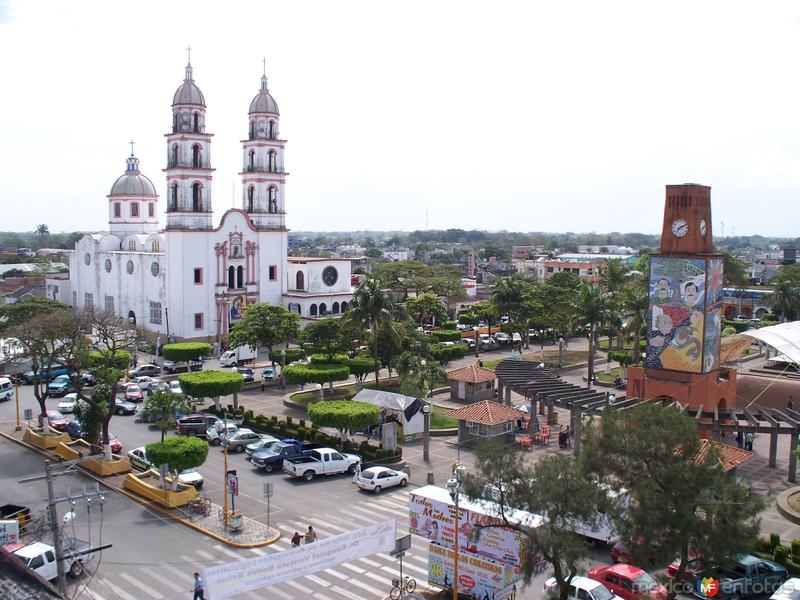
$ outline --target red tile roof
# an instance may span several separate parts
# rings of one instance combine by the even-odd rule
[[[471,383],[485,383],[496,380],[497,376],[494,371],[481,367],[476,364],[473,364],[466,367],[454,370],[447,373],[447,379],[455,381],[461,381]]]
[[[719,456],[719,464],[726,472],[731,470],[753,457],[752,452],[722,443],[705,439],[701,439],[698,451],[692,459],[695,463],[705,460],[710,447],[714,446]]]
[[[487,425],[494,425],[516,420],[521,417],[525,417],[527,414],[517,410],[512,407],[489,400],[485,400],[464,407],[448,411],[446,415],[457,419],[481,423]]]

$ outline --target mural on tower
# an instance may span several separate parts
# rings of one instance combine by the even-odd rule
[[[705,259],[677,258],[653,256],[650,263],[650,307],[648,323],[646,367],[668,369],[699,373],[704,371],[703,359],[705,310],[704,299],[706,291],[706,270]]]
[[[704,333],[703,372],[709,372],[719,367],[719,361],[721,341],[721,328],[723,304],[722,300],[723,282],[723,269],[724,259],[720,257],[709,259],[707,273],[706,296],[705,326]]]

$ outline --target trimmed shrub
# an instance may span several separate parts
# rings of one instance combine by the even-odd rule
[[[368,356],[366,357],[355,357],[346,361],[351,374],[359,377],[374,372],[378,362]]]
[[[285,350],[285,360],[287,365],[290,363],[300,360],[306,356],[306,352],[301,348],[289,348]],[[269,357],[270,361],[280,364],[282,360],[280,350],[269,353]]]
[[[443,364],[456,359],[463,358],[467,351],[467,346],[463,344],[448,345],[440,343],[428,345],[428,352],[433,359]]]
[[[287,366],[284,372],[287,383],[294,384],[316,383],[323,384],[332,381],[343,381],[348,379],[350,375],[350,370],[346,365],[338,364],[320,363],[309,365],[293,365]]]
[[[733,327],[736,331],[736,333],[740,333],[750,328],[750,323],[745,321],[723,320],[723,328]]]
[[[790,549],[782,544],[778,544],[774,550],[774,560],[780,564],[784,564],[788,561],[789,553]]]
[[[236,372],[226,372],[213,370],[181,374],[179,378],[181,389],[187,394],[196,398],[212,398],[229,395],[241,391],[244,381],[243,376]],[[233,406],[229,404],[229,410],[233,411]]]
[[[794,560],[800,560],[800,539],[794,539],[791,543],[791,555]]]
[[[436,330],[431,332],[430,337],[437,342],[452,341],[456,342],[461,340],[461,332],[457,330]]]
[[[361,402],[346,400],[322,401],[308,406],[308,414],[312,422],[321,427],[330,427],[341,431],[354,430],[361,430],[369,426],[377,424],[380,418],[380,408],[374,405]]]
[[[770,550],[774,551],[777,546],[781,544],[780,534],[772,531],[769,536]]]
[[[330,360],[326,355],[322,354],[313,354],[309,357],[312,365],[323,364],[342,364],[346,365],[349,361],[349,357],[345,354],[336,354]]]
[[[447,330],[455,330],[457,327],[457,321],[453,321],[449,320],[448,321],[444,321],[442,324],[442,329]]]
[[[165,359],[173,361],[181,361],[183,362],[199,360],[200,356],[208,356],[212,353],[210,344],[202,343],[187,342],[185,343],[167,344],[162,347],[162,354]]]
[[[607,353],[607,359],[614,361],[619,362],[621,366],[626,367],[630,366],[633,361],[633,354],[631,351],[623,350],[612,350]]]

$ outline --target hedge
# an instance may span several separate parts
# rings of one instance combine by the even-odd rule
[[[456,342],[461,340],[461,332],[457,330],[436,330],[431,332],[430,336],[437,342],[451,341]]]
[[[352,375],[359,376],[374,372],[377,366],[377,361],[369,357],[358,356],[348,360],[347,364]]]
[[[626,350],[618,351],[620,350],[612,350],[607,353],[608,360],[619,362],[621,366],[625,367],[630,366],[633,362],[633,352]]]
[[[208,452],[208,443],[203,439],[192,437],[176,436],[163,441],[145,445],[145,450],[148,461],[157,467],[162,464],[168,464],[170,469],[180,471],[200,466],[205,462]]]
[[[319,364],[348,364],[349,358],[346,354],[338,354],[334,355],[330,360],[327,355],[321,354],[313,354],[309,357],[312,365]]]
[[[292,384],[318,383],[323,384],[328,382],[348,380],[350,374],[350,370],[348,366],[340,364],[317,363],[310,365],[290,365],[286,367],[284,373],[286,382]]]
[[[100,368],[107,367],[124,370],[128,368],[132,361],[132,356],[128,350],[117,350],[112,354],[107,351],[92,351],[89,355],[88,368]]]
[[[240,391],[243,387],[244,379],[242,375],[237,372],[226,372],[214,370],[210,370],[183,374],[179,375],[179,380],[182,391],[190,396],[197,398],[215,398],[221,396],[226,396]]]
[[[285,360],[287,364],[300,360],[306,356],[305,350],[301,348],[290,348],[285,350]],[[282,360],[281,351],[274,351],[269,354],[269,359],[273,362],[280,364]]]
[[[162,354],[165,359],[173,361],[181,361],[183,362],[199,360],[200,356],[208,356],[212,353],[210,344],[189,342],[184,343],[167,344],[162,347]]]
[[[750,329],[751,326],[749,322],[743,321],[723,320],[723,328],[732,327],[736,330],[736,333],[741,333],[746,330]]]
[[[349,430],[362,430],[379,422],[380,418],[380,410],[377,405],[349,400],[333,400],[311,404],[308,408],[308,414],[313,424],[319,427],[329,427],[344,431]]]
[[[443,364],[456,359],[463,358],[465,355],[468,349],[466,345],[460,343],[452,345],[437,343],[428,346],[428,352],[432,358]]]
[[[442,329],[447,330],[453,330],[457,329],[457,321],[447,320],[449,321],[444,321],[441,326],[442,326]]]

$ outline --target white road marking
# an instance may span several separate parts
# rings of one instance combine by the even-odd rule
[[[140,600],[137,598],[129,594],[125,591],[114,584],[110,581],[106,579],[101,579],[102,583],[105,585],[115,594],[122,600]]]
[[[293,580],[288,580],[283,583],[294,588],[307,595],[311,595],[314,591],[300,584]]]
[[[142,583],[136,578],[124,572],[118,573],[119,577],[123,579],[138,589],[147,594],[156,600],[160,600],[164,597],[161,593],[154,590],[148,586]]]

